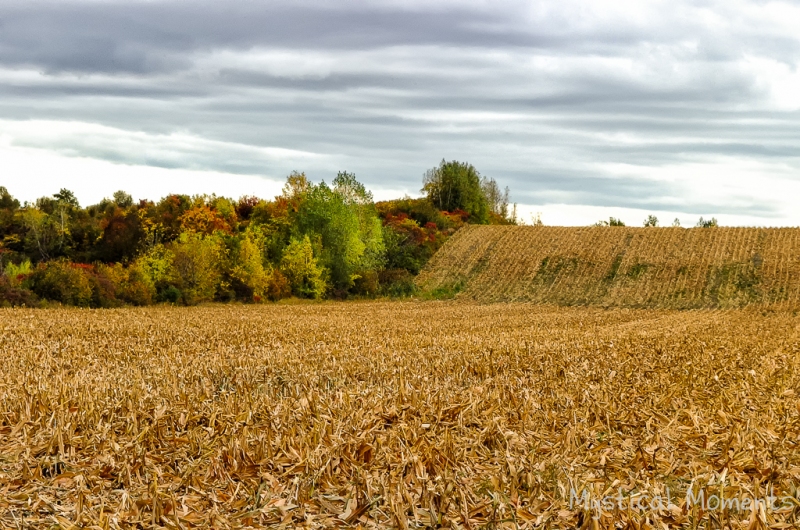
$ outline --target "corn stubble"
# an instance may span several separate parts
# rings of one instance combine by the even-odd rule
[[[469,225],[455,234],[432,258],[417,278],[417,285],[424,292],[455,294],[461,298],[484,302],[533,302],[562,305],[592,305],[610,307],[676,309],[729,309],[753,306],[783,311],[800,309],[800,228],[715,228],[711,229],[600,227],[498,226]]]
[[[797,528],[798,511],[705,512],[687,504],[683,496],[691,484],[730,497],[766,494],[800,496],[792,487],[800,476],[798,444],[798,318],[789,313],[648,311],[508,305],[373,302],[259,307],[150,308],[95,311],[68,309],[0,311],[0,526],[15,528],[361,527],[366,528]],[[616,495],[620,487],[625,492],[664,496],[669,487],[674,505],[636,510],[612,508],[598,513],[570,504],[570,490]]]

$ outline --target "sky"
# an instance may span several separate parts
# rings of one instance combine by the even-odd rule
[[[157,199],[169,193],[274,196],[291,170],[304,171],[313,181],[331,181],[339,170],[353,172],[380,200],[420,194],[423,173],[444,159],[466,161],[510,190],[523,222],[539,212],[545,225],[585,225],[613,215],[634,226],[652,212],[666,225],[676,218],[686,227],[714,215],[723,225],[799,226],[800,214],[800,1],[570,0],[551,1],[351,0],[344,2],[305,0],[127,0],[3,0],[0,4],[0,184],[23,201],[69,188],[83,204],[92,204],[122,188],[137,198]]]

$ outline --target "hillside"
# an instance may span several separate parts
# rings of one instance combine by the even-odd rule
[[[433,257],[416,280],[420,290],[439,296],[453,295],[485,302],[504,301],[526,301],[567,305],[594,305],[628,307],[692,308],[728,308],[755,305],[777,309],[797,309],[800,305],[800,228],[718,228],[696,229],[668,228],[587,227],[469,226],[460,230]]]

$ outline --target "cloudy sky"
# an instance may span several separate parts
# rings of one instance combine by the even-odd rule
[[[686,225],[714,215],[724,224],[800,226],[800,1],[688,0],[650,1],[599,0],[513,1],[387,0],[310,1],[2,0],[0,7],[0,184],[25,201],[69,187],[85,205],[123,188],[138,198],[156,199],[170,192],[275,195],[290,170],[304,170],[313,180],[331,179],[339,169],[354,172],[380,199],[419,194],[423,172],[444,158],[470,161],[483,173],[509,186],[525,220],[540,211],[546,224],[586,224],[613,215],[636,225],[650,212],[669,224],[676,216]]]

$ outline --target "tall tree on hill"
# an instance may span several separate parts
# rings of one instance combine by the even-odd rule
[[[324,182],[317,185],[309,184],[303,188],[303,199],[296,214],[295,230],[299,239],[308,235],[322,266],[328,268],[333,288],[347,290],[366,272],[381,268],[385,253],[381,224],[370,193],[356,180],[354,175],[344,172],[334,179],[332,188]]]
[[[483,177],[481,180],[481,188],[487,201],[490,217],[491,224],[516,224],[516,203],[512,211],[509,210],[509,203],[510,191],[508,187],[501,189],[494,178],[489,178]]]
[[[461,210],[469,214],[470,222],[480,224],[488,224],[489,216],[489,205],[483,189],[480,173],[471,164],[454,161],[448,162],[443,159],[439,166],[428,170],[424,177],[422,191],[426,193],[429,200],[440,210],[451,212],[457,210]]]

